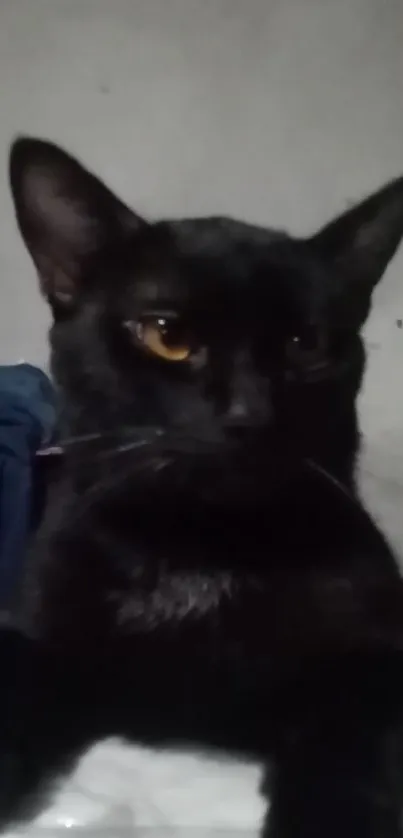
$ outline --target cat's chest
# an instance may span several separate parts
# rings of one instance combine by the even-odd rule
[[[238,554],[231,569],[227,562],[221,566],[218,552],[210,562],[200,560],[199,546],[187,553],[183,543],[178,553],[145,548],[143,544],[125,544],[125,555],[113,552],[117,543],[96,539],[69,545],[58,543],[52,546],[34,586],[40,630],[63,646],[76,645],[81,649],[102,644],[103,648],[121,643],[137,651],[136,639],[147,638],[149,650],[168,644],[184,660],[196,646],[202,657],[219,661],[235,657],[248,663],[252,657],[271,659],[300,657],[307,650],[314,654],[327,644],[343,642],[343,637],[360,631],[366,603],[355,580],[336,570],[321,569],[314,565],[288,568],[282,564],[281,555],[267,552],[266,565],[255,565],[256,548],[252,545],[249,569],[247,552],[240,563]]]
[[[313,655],[361,638],[373,618],[374,593],[380,585],[366,582],[368,575],[343,534],[330,540],[297,513],[295,527],[286,527],[282,516],[256,514],[251,507],[237,516],[208,511],[195,505],[139,504],[129,502],[95,507],[90,514],[80,518],[80,525],[58,528],[40,546],[40,557],[32,587],[36,626],[40,633],[63,648],[82,650],[126,648],[134,656],[146,637],[148,654],[155,654],[160,661],[165,648],[186,666],[196,648],[200,661],[230,663],[235,659],[247,668],[252,659],[270,662],[297,660],[306,654]]]
[[[236,607],[240,589],[240,582],[234,573],[228,570],[219,570],[213,573],[205,570],[170,569],[164,563],[155,574],[149,574],[146,569],[139,573],[133,585],[109,591],[109,600],[114,603],[116,620],[120,626],[131,625],[144,631],[166,625],[174,627],[186,622],[197,624],[212,620],[227,608]]]

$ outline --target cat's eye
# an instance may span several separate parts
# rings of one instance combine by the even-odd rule
[[[286,357],[288,364],[292,366],[296,371],[310,373],[319,372],[325,369],[328,364],[327,342],[326,335],[324,330],[315,326],[306,326],[294,335],[287,341],[286,348]]]
[[[172,362],[182,362],[187,360],[192,352],[191,340],[183,322],[179,317],[155,314],[148,314],[135,321],[128,321],[124,324],[130,331],[139,346],[149,353],[165,361]]]

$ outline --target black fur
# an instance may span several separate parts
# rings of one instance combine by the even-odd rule
[[[185,742],[258,756],[265,761],[272,809],[263,834],[273,838],[335,836],[390,838],[400,835],[403,684],[403,595],[396,563],[385,540],[360,504],[353,480],[358,437],[355,403],[365,366],[360,330],[369,310],[372,290],[395,252],[403,232],[403,179],[395,181],[307,241],[226,219],[201,219],[150,224],[136,216],[73,159],[51,144],[22,138],[12,147],[10,171],[18,222],[55,316],[51,336],[53,370],[60,389],[66,464],[30,558],[20,612],[21,628],[4,632],[0,645],[4,658],[0,806],[3,824],[30,812],[45,781],[96,738],[111,734],[162,744]],[[191,350],[188,360],[173,362],[154,357],[140,342],[138,326],[166,318]]]

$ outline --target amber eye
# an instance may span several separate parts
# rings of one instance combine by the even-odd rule
[[[182,362],[188,359],[192,351],[191,343],[185,327],[180,318],[155,315],[147,315],[135,322],[126,323],[137,342],[141,347],[153,355],[166,361],[173,362]]]

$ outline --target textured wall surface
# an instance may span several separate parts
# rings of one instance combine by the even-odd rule
[[[58,140],[85,160],[131,203],[149,215],[221,212],[306,233],[354,200],[403,170],[403,0],[183,0],[0,0],[0,362],[24,359],[46,363],[45,332],[48,314],[37,292],[33,269],[16,234],[6,182],[7,146],[15,133],[26,132]],[[397,545],[403,538],[403,332],[395,322],[403,316],[403,249],[377,291],[374,310],[367,331],[370,363],[361,405],[368,450],[363,462],[363,488]]]

